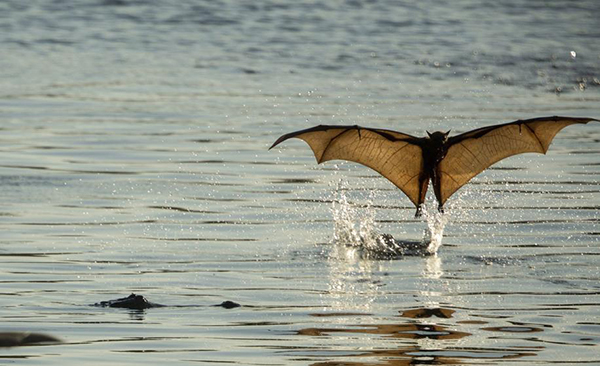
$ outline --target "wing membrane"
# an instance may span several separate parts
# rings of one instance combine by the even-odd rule
[[[450,138],[447,153],[437,167],[437,174],[440,180],[440,203],[444,204],[450,196],[474,177],[490,166],[499,161],[510,156],[522,153],[532,152],[545,154],[556,134],[565,127],[574,124],[587,123],[595,119],[585,118],[555,117],[544,117],[527,120],[522,120],[500,125],[486,127],[470,131]]]
[[[424,195],[419,183],[419,178],[423,171],[423,163],[422,150],[419,143],[421,139],[405,134],[389,130],[366,128],[355,126],[317,126],[308,129],[290,133],[282,136],[275,142],[271,148],[290,138],[299,138],[308,143],[319,163],[332,160],[345,160],[359,163],[373,169],[389,180],[396,186],[403,191],[417,207],[420,203],[420,197]]]

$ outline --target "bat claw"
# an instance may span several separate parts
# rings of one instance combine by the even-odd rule
[[[415,214],[415,218],[420,218],[422,215],[422,209],[420,205],[418,208],[417,206],[417,210]]]

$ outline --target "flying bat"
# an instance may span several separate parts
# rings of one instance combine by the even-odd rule
[[[403,133],[385,129],[368,128],[359,126],[344,126],[322,125],[286,134],[277,139],[270,149],[290,138],[298,138],[307,142],[314,154],[318,163],[333,160],[345,160],[360,163],[375,170],[390,181],[404,193],[417,208],[416,217],[420,216],[430,180],[438,203],[438,210],[443,213],[443,206],[450,196],[474,177],[498,161],[514,155],[529,152],[546,153],[555,135],[565,127],[574,124],[586,124],[591,121],[600,121],[592,118],[578,118],[554,116],[522,120],[480,128],[454,136],[449,136],[450,131],[428,133],[428,137],[416,137]]]

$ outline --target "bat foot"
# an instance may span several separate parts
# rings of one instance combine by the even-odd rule
[[[438,208],[438,212],[442,213],[442,214],[444,213],[444,209],[442,205],[439,205]]]
[[[422,215],[422,209],[420,205],[419,208],[418,206],[414,217],[416,218],[420,218]]]

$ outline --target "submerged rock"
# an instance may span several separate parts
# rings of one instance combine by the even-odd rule
[[[166,305],[150,302],[144,296],[133,293],[127,297],[111,300],[103,301],[93,304],[93,306],[105,307],[122,308],[137,310],[142,310],[151,308],[164,307],[192,307],[207,306],[205,305]],[[224,307],[226,310],[243,306],[230,300],[220,303],[222,304],[210,305],[216,307]]]
[[[216,305],[212,305],[216,307],[218,306],[222,307],[226,309],[230,309],[235,308],[243,306],[239,304],[232,301],[225,301],[220,304]]]
[[[61,340],[53,336],[41,333],[21,332],[0,332],[0,347],[5,347],[28,346],[44,344],[61,343]]]
[[[139,310],[147,309],[149,308],[164,307],[165,305],[149,302],[144,296],[133,293],[127,297],[117,299],[113,300],[103,301],[94,304],[94,306],[107,307],[121,308],[125,308]]]

